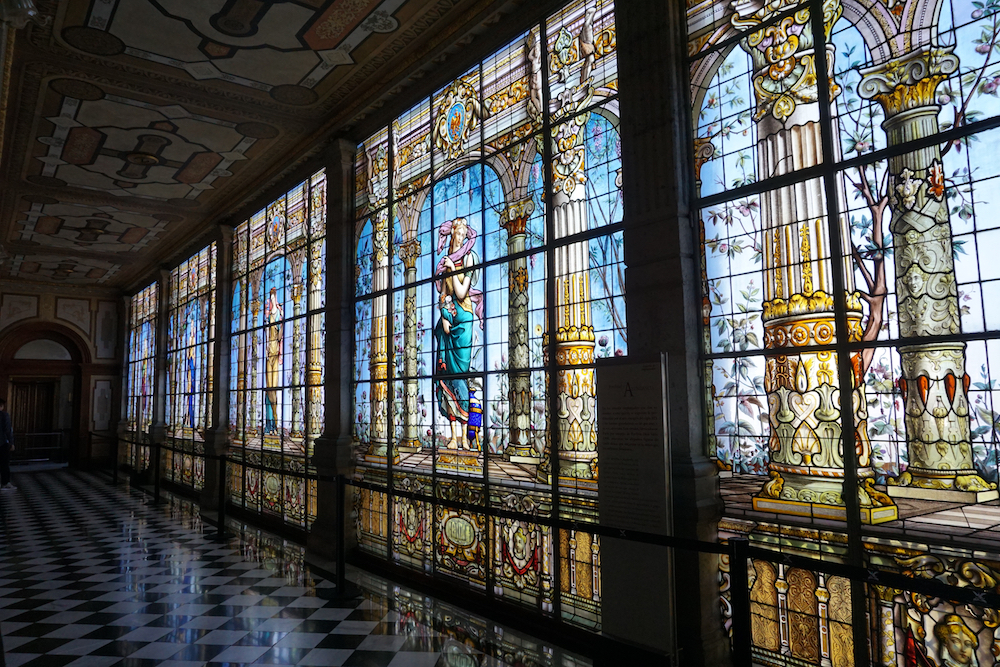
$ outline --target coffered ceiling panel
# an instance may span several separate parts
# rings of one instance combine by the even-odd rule
[[[521,0],[35,0],[42,20],[14,33],[13,57],[4,63],[12,75],[1,79],[10,96],[7,113],[0,118],[0,261],[0,276],[35,281],[134,289],[152,267],[182,259],[177,254],[238,206],[284,178],[302,161],[321,153],[332,135],[345,130],[439,63],[455,48],[517,8]]]
[[[47,94],[43,94],[43,114],[39,119],[33,160],[27,165],[28,181],[55,187],[75,187],[106,192],[116,196],[137,196],[187,206],[206,191],[216,189],[215,182],[231,176],[259,139],[242,134],[238,123],[190,110],[180,104],[162,105],[151,99],[73,79],[59,78],[49,82]],[[278,131],[258,123],[251,126],[250,134],[277,136]]]
[[[83,258],[70,258],[57,255],[37,254],[16,254],[3,265],[2,277],[38,280],[56,283],[79,285],[88,284],[106,284],[120,268],[120,264],[97,259]]]
[[[181,216],[162,213],[153,214],[124,210],[111,206],[96,206],[71,202],[63,202],[53,198],[23,199],[22,211],[16,222],[19,232],[14,238],[23,243],[65,249],[84,249],[106,253],[124,253],[137,252],[159,239],[171,223],[181,220]]]
[[[335,67],[354,64],[352,52],[373,33],[391,33],[400,26],[393,14],[403,5],[403,0],[336,0],[332,2],[272,3],[259,0],[122,0],[93,3],[78,25],[67,26],[62,33],[63,40],[72,47],[96,55],[124,54],[181,70],[197,80],[218,79],[269,93],[276,101],[294,105],[309,104],[319,99],[315,89]]]

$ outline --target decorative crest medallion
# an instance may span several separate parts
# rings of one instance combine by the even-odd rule
[[[477,126],[483,115],[477,91],[466,82],[459,80],[451,84],[439,101],[437,110],[437,118],[434,129],[434,140],[436,147],[447,153],[449,159],[455,159],[464,152],[464,146],[470,134]]]

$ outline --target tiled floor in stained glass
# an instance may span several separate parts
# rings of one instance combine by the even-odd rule
[[[899,514],[898,520],[873,526],[866,526],[864,530],[870,534],[892,536],[905,534],[918,539],[932,539],[936,542],[951,541],[960,544],[973,544],[975,548],[982,548],[984,544],[994,549],[1000,549],[1000,501],[995,500],[975,505],[964,505],[959,503],[914,499],[895,498]],[[767,478],[755,475],[737,474],[720,480],[720,489],[725,505],[726,516],[743,519],[776,522],[788,522],[788,517],[753,510],[752,499],[759,492]],[[843,526],[833,521],[821,522],[814,522],[825,528]]]
[[[19,490],[0,493],[0,507],[4,536],[0,552],[0,623],[8,667],[132,667],[254,664],[333,665],[368,667],[502,667],[507,664],[570,667],[589,665],[587,660],[366,573],[352,570],[349,576],[362,587],[363,597],[349,602],[330,602],[316,596],[317,589],[331,585],[310,572],[302,547],[248,527],[226,543],[211,540],[214,529],[203,526],[196,505],[173,497],[155,506],[140,492],[108,485],[104,477],[67,470],[14,474]]]

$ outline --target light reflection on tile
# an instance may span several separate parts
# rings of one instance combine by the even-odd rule
[[[18,475],[19,492],[0,498],[0,512],[6,528],[0,551],[0,616],[4,633],[17,633],[8,647],[7,667],[18,667],[45,654],[54,664],[78,667],[112,667],[156,661],[163,667],[257,663],[331,667],[354,663],[398,667],[449,667],[453,664],[502,667],[502,655],[525,655],[525,663],[559,667],[591,664],[581,657],[559,664],[547,645],[373,575],[350,569],[349,577],[363,588],[363,597],[343,603],[316,597],[316,589],[331,587],[304,563],[304,547],[235,521],[228,522],[232,537],[223,544],[208,539],[196,503],[166,494],[163,504],[153,505],[145,495],[126,487],[112,488],[102,476],[64,470]]]

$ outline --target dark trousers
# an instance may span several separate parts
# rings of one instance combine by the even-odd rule
[[[10,471],[11,449],[9,446],[0,446],[0,486],[8,484],[11,478]]]

